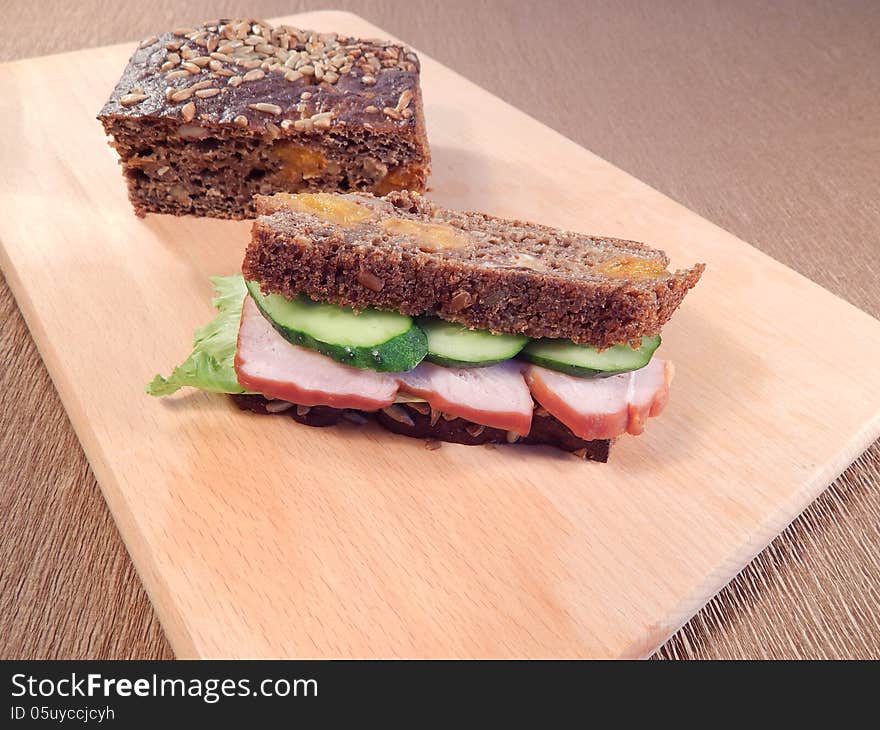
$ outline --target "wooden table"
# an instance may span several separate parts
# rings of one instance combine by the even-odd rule
[[[358,12],[568,136],[876,316],[880,315],[880,142],[876,121],[880,116],[880,5],[867,0],[814,6],[795,0],[775,3],[671,0],[647,3],[556,2],[529,6],[510,3],[351,1],[336,6]],[[168,658],[172,656],[59,400],[5,282],[0,282],[0,348],[5,366],[0,373],[0,658]],[[880,447],[876,443],[830,489],[658,653],[661,658],[880,657]],[[0,61],[149,36],[151,31],[216,17],[221,4],[209,1],[118,3],[110,15],[93,0],[32,13],[29,2],[13,0]],[[314,8],[317,3],[277,1],[250,3],[265,18]]]

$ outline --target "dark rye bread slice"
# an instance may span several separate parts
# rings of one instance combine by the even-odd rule
[[[582,344],[604,347],[656,335],[703,273],[703,264],[670,273],[666,254],[636,242],[579,234],[528,222],[442,208],[413,192],[396,192],[379,199],[369,195],[257,197],[257,215],[243,265],[244,277],[259,282],[263,291],[290,297],[303,293],[314,299],[362,308],[370,306],[412,315],[427,313],[477,329],[524,334],[534,338],[566,338]]]
[[[238,394],[230,396],[240,409],[266,415],[287,415],[302,424],[317,427],[327,427],[346,422],[362,425],[372,420],[394,433],[426,440],[430,448],[440,441],[466,445],[513,444],[548,445],[571,453],[580,458],[607,463],[612,440],[585,441],[575,436],[566,426],[542,409],[536,409],[529,435],[523,438],[499,429],[483,426],[461,418],[447,417],[434,411],[425,403],[396,404],[388,409],[372,412],[349,409],[338,409],[325,406],[304,407],[283,401],[270,401],[261,395]]]
[[[431,165],[419,83],[419,59],[411,49],[391,42],[359,39],[248,20],[218,20],[153,36],[139,44],[99,117],[119,156],[135,211],[234,218],[254,216],[252,195],[279,191],[364,190],[381,194],[396,189],[424,190]]]

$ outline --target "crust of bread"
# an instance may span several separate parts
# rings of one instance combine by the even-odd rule
[[[414,192],[394,192],[382,198],[352,193],[343,197],[370,210],[369,220],[342,226],[308,213],[292,210],[283,196],[256,197],[258,215],[242,267],[245,277],[259,282],[264,292],[291,297],[303,293],[313,299],[359,308],[373,307],[413,315],[429,314],[476,329],[523,334],[533,338],[564,338],[601,348],[658,334],[704,271],[704,264],[670,273],[665,253],[636,242],[579,234],[523,221],[503,219],[480,213],[452,211],[431,202]],[[418,238],[389,231],[385,223],[392,218],[452,230],[456,247],[434,248]],[[637,275],[621,276],[614,271],[620,265],[636,269]]]
[[[508,444],[548,445],[573,454],[579,458],[607,463],[612,440],[585,441],[577,437],[563,424],[547,413],[535,413],[530,433],[522,438],[499,429],[479,425],[461,418],[449,418],[437,413],[431,413],[426,404],[395,404],[393,416],[388,409],[370,412],[321,406],[305,408],[281,401],[270,401],[261,395],[238,394],[230,396],[240,409],[264,415],[285,415],[305,425],[316,427],[328,427],[343,423],[362,425],[372,421],[395,433],[424,440],[429,447],[440,441],[467,445]]]

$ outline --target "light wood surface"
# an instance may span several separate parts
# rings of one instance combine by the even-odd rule
[[[621,440],[609,465],[585,464],[547,450],[445,446],[438,452],[369,428],[307,429],[290,422],[246,416],[222,397],[194,392],[168,401],[149,401],[140,391],[152,372],[180,359],[193,329],[209,316],[207,275],[237,271],[248,223],[132,216],[112,155],[92,116],[132,49],[125,45],[15,63],[0,70],[0,99],[27,99],[16,108],[4,103],[4,121],[21,144],[0,151],[2,264],[167,635],[177,656],[489,656],[642,656],[650,654],[725,584],[880,434],[879,322],[424,56],[422,82],[434,160],[432,196],[443,203],[654,243],[669,252],[675,264],[706,260],[709,271],[665,332],[664,351],[679,367],[671,407],[643,438]],[[389,34],[347,13],[317,13],[289,19],[294,24],[368,36]]]
[[[870,100],[871,29],[877,27],[871,8],[848,4],[837,11],[802,8],[797,33],[786,33],[785,10],[760,16],[762,33],[754,33],[755,7],[736,10],[676,5],[672,12],[613,11],[601,6],[556,7],[557,13],[497,17],[498,36],[476,55],[466,27],[454,34],[424,30],[449,26],[457,17],[455,6],[432,18],[429,4],[410,13],[394,12],[393,3],[376,3],[376,13],[388,17],[386,26],[625,166],[873,312],[880,310],[869,254],[876,251],[866,234],[876,229],[876,177],[860,174],[871,158],[870,115],[849,114],[848,103],[828,103],[828,90],[843,73]],[[2,590],[4,630],[4,655],[168,656],[110,525],[57,402],[7,295],[4,300],[4,361],[14,364],[4,372],[4,453],[16,480],[4,480],[4,524]],[[874,449],[662,651],[665,656],[877,656],[877,454]],[[506,39],[533,37],[552,26],[563,59],[585,35],[594,57],[585,73],[594,105],[561,94],[560,80],[528,73],[505,77]],[[82,44],[146,33],[159,21],[134,30],[145,17],[143,9],[125,17],[121,35],[112,36],[113,22],[86,25],[81,34],[40,34],[37,42]],[[735,102],[740,93],[753,101],[739,107],[728,103],[724,116],[703,127],[700,114],[670,118],[678,108],[719,98]],[[698,72],[651,42],[655,31],[673,39],[679,33],[701,60]],[[812,98],[824,98],[816,130],[788,123],[784,140],[765,131],[803,117]],[[791,83],[785,94],[763,88],[768,74],[777,88],[811,68],[810,84]],[[652,114],[623,114],[635,95]],[[532,45],[520,43],[518,57],[537,61]],[[751,88],[750,61],[767,71]],[[835,179],[840,159],[861,163],[845,165],[848,177]],[[831,150],[821,143],[824,129],[836,132]],[[723,73],[727,88],[719,93],[713,83]],[[741,63],[717,65],[741,52]],[[536,107],[533,92],[539,87],[543,96]],[[642,49],[640,54],[621,53],[628,47]],[[843,51],[827,51],[844,40]],[[831,243],[848,255],[835,255]]]

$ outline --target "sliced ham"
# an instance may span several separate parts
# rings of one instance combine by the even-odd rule
[[[326,406],[367,410],[375,410],[393,404],[398,387],[396,379],[390,374],[358,369],[339,363],[314,351],[291,344],[281,336],[263,316],[252,299],[245,297],[235,360],[235,368],[239,383],[246,389],[261,393],[271,399],[280,399],[306,406]]]
[[[480,368],[450,368],[424,362],[409,372],[396,374],[402,391],[424,398],[435,409],[487,426],[503,429],[525,436],[530,431],[533,406],[532,398],[521,372],[521,364],[513,360]]]
[[[626,432],[632,435],[638,435],[642,433],[648,418],[659,416],[668,402],[670,385],[674,374],[674,367],[671,362],[656,359],[652,359],[647,366],[631,374],[627,400],[628,404],[628,422]]]
[[[509,361],[482,368],[448,368],[425,362],[406,373],[383,373],[346,366],[314,351],[291,344],[275,331],[249,296],[244,301],[235,362],[238,381],[245,389],[301,405],[376,410],[393,405],[398,390],[425,399],[434,409],[480,424],[526,435],[530,432],[534,400],[584,440],[613,438],[626,433],[640,435],[648,418],[659,415],[667,402],[673,371],[672,363],[654,358],[643,369],[611,377],[591,379],[574,377],[542,367]]]
[[[586,440],[612,438],[627,433],[638,435],[643,431],[647,417],[659,415],[668,400],[669,387],[673,374],[672,363],[654,358],[643,369],[606,378],[587,379],[575,377],[534,365],[525,367],[525,376],[535,400],[551,414],[571,429],[574,434]]]

